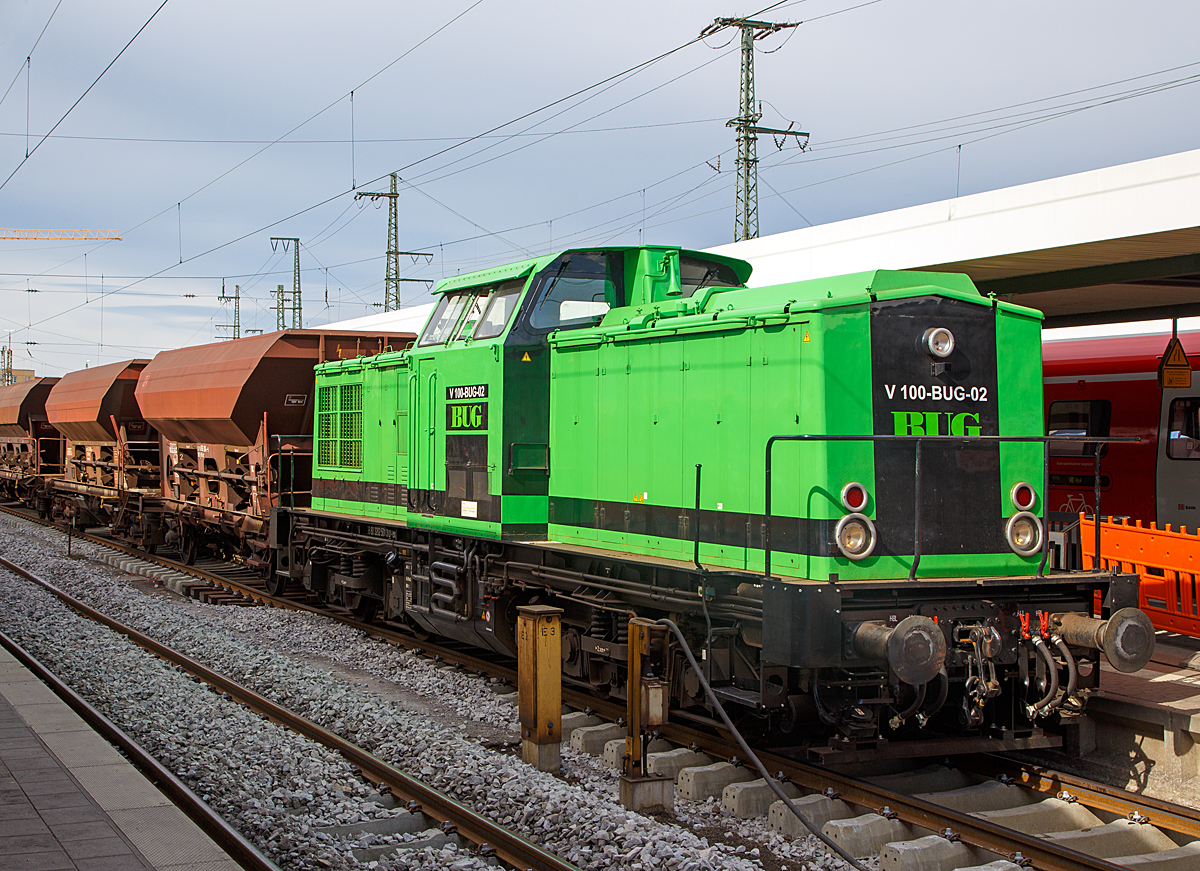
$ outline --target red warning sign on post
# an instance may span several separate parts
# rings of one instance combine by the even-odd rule
[[[1177,336],[1173,336],[1168,345],[1158,368],[1158,384],[1160,388],[1183,389],[1191,389],[1192,373],[1190,362]]]

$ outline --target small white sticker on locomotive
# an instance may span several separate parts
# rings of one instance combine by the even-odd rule
[[[307,396],[306,394],[287,394],[285,400],[285,406],[293,407],[294,406],[303,406],[306,404]]]
[[[477,518],[478,510],[477,501],[468,501],[464,500],[461,504],[461,516],[465,518]]]

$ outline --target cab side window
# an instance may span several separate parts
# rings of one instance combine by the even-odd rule
[[[1110,436],[1111,402],[1107,400],[1052,401],[1048,413],[1047,434],[1052,436],[1093,437],[1104,438]],[[1050,442],[1050,456],[1095,456],[1095,444],[1084,442],[1052,442]],[[1107,454],[1107,443],[1101,450],[1101,456]]]
[[[725,264],[690,256],[680,256],[680,267],[681,296],[687,298],[708,287],[738,287],[742,286],[732,268]]]
[[[1186,397],[1172,400],[1168,415],[1168,437],[1166,447],[1169,459],[1200,460],[1200,425],[1198,425],[1198,412],[1200,412],[1200,397]]]
[[[574,329],[598,325],[609,308],[624,305],[624,292],[621,255],[601,252],[574,252],[563,256],[546,267],[538,278],[535,289],[530,298],[535,301],[529,316],[530,325],[536,330]]]

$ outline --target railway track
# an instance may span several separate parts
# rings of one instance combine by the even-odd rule
[[[512,868],[552,871],[577,871],[576,867],[438,791],[321,726],[143,633],[114,619],[4,558],[0,558],[0,566],[49,591],[76,612],[129,638],[138,645],[234,699],[254,712],[339,753],[369,781],[383,786],[406,802],[409,812],[420,812],[440,822],[444,834],[458,833],[475,844],[481,856],[498,858]],[[225,840],[236,843],[227,826],[217,826],[208,814],[200,814],[195,807],[197,800],[189,805],[189,813],[196,811],[197,821],[209,826]],[[273,866],[244,864],[244,867],[261,869]],[[254,857],[247,853],[247,863]]]
[[[869,779],[853,777],[779,753],[759,753],[768,770],[783,773],[804,798],[805,813],[824,824],[826,833],[858,855],[879,854],[888,869],[957,869],[983,864],[978,859],[1008,861],[1008,867],[1031,867],[1055,871],[1112,871],[1123,866],[1109,859],[1143,855],[1136,867],[1145,870],[1200,867],[1200,811],[1129,793],[1074,776],[994,756],[969,756],[958,759],[953,766]],[[162,556],[142,553],[99,537],[87,536],[88,540],[168,573],[185,573],[248,601],[324,614],[393,644],[420,651],[472,672],[515,680],[515,668],[454,647],[410,637],[391,629],[359,622],[348,613],[316,606],[293,597],[274,597],[267,594],[260,580],[244,570],[212,564],[186,566]],[[673,723],[661,729],[664,738],[718,760],[735,759],[738,751],[733,741],[698,727]],[[624,715],[624,706],[563,686],[566,704],[615,720]],[[2,509],[31,522],[42,522],[21,511]]]
[[[116,747],[162,792],[243,868],[249,871],[279,871],[278,867],[261,853],[232,826],[216,813],[168,769],[107,717],[89,703],[36,658],[10,637],[0,631],[0,644],[56,694],[94,730]]]

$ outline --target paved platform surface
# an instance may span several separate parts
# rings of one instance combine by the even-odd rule
[[[1101,685],[1104,697],[1137,707],[1160,708],[1190,717],[1196,717],[1197,728],[1189,730],[1200,732],[1200,671],[1186,667],[1175,668],[1152,662],[1147,668],[1133,674],[1121,674],[1104,663]]]
[[[1156,646],[1152,661],[1163,665],[1200,670],[1200,638],[1193,637],[1160,630],[1156,634]]]
[[[238,871],[239,866],[87,724],[5,650],[0,647],[0,867],[7,871],[148,871]]]

